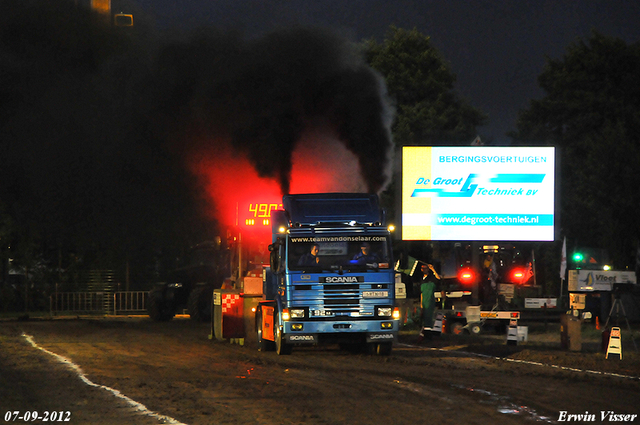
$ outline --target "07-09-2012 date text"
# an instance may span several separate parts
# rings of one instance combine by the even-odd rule
[[[34,422],[38,421],[45,422],[69,422],[71,418],[71,411],[46,411],[42,412],[34,411],[27,411],[23,412],[19,411],[7,411],[4,416],[4,422],[14,422],[18,421],[23,422]]]

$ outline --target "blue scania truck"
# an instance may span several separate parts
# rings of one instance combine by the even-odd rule
[[[272,242],[270,246],[270,265],[264,272],[263,297],[256,309],[255,321],[259,351],[275,349],[278,354],[290,354],[295,345],[339,344],[342,348],[365,349],[372,353],[384,355],[390,354],[398,333],[400,314],[394,305],[395,285],[390,231],[385,224],[384,212],[380,207],[378,197],[370,194],[329,193],[317,194],[284,195],[283,209],[272,213]]]

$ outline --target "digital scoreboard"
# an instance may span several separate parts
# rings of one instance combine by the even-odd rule
[[[268,202],[251,202],[247,203],[238,203],[238,225],[250,228],[259,228],[271,226],[271,216],[273,211],[282,209],[282,203]]]

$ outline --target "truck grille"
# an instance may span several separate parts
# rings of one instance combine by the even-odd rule
[[[323,291],[324,295],[323,299],[323,303],[325,310],[331,311],[335,314],[346,314],[360,311],[360,295],[361,289],[359,284],[323,284]]]
[[[360,300],[356,299],[332,298],[325,298],[324,300],[324,304],[325,306],[346,305],[358,305]]]
[[[379,305],[381,301],[385,303],[387,302],[380,299],[366,298],[362,298],[362,292],[367,291],[385,289],[389,289],[387,284],[373,282],[371,283],[320,283],[310,284],[306,283],[302,284],[296,282],[293,286],[290,300],[293,305],[303,306],[307,307],[311,310],[324,310],[325,313],[329,313],[332,317],[339,316],[351,316],[363,319],[375,316],[375,305]],[[313,320],[328,320],[328,317],[312,317]]]

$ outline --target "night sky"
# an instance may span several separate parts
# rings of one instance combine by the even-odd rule
[[[503,134],[513,129],[518,110],[527,107],[529,100],[544,95],[535,82],[543,67],[546,56],[558,59],[577,38],[587,39],[592,28],[608,36],[619,37],[630,43],[640,41],[640,2],[633,0],[558,0],[536,1],[516,0],[500,1],[478,0],[470,1],[412,0],[129,0],[146,15],[157,23],[159,29],[176,28],[188,32],[200,26],[213,26],[218,28],[238,30],[250,36],[259,35],[278,28],[296,25],[329,27],[339,30],[354,41],[375,37],[380,42],[390,25],[410,29],[414,27],[432,38],[433,43],[450,63],[458,78],[457,89],[473,105],[489,115],[489,124],[479,131],[488,143],[501,144],[509,141]]]
[[[486,144],[508,144],[505,133],[514,129],[518,110],[528,107],[530,100],[544,96],[536,83],[547,57],[560,58],[572,42],[589,39],[591,30],[632,43],[640,42],[640,3],[636,0],[471,1],[345,0],[112,0],[112,11],[135,14],[134,30],[95,23],[88,8],[76,7],[90,0],[67,1],[26,0],[0,2],[0,131],[3,148],[0,175],[0,219],[5,212],[14,219],[25,247],[35,237],[25,234],[33,231],[57,256],[58,248],[96,253],[96,264],[115,260],[97,255],[106,252],[114,258],[152,257],[148,246],[192,245],[213,236],[212,218],[222,222],[223,208],[235,212],[214,189],[222,187],[238,201],[238,189],[211,176],[226,166],[241,174],[249,170],[276,185],[275,193],[342,191],[380,192],[387,185],[391,167],[390,110],[377,76],[353,51],[353,43],[374,37],[381,43],[390,25],[422,32],[430,37],[458,77],[457,91],[490,117],[488,125],[478,130]],[[329,182],[318,173],[329,164],[351,164],[352,177],[341,176],[336,182],[350,187],[311,187],[309,182]],[[263,191],[227,172],[222,176],[246,190]],[[168,259],[176,258],[168,248],[161,254]],[[228,159],[251,161],[241,165]]]

